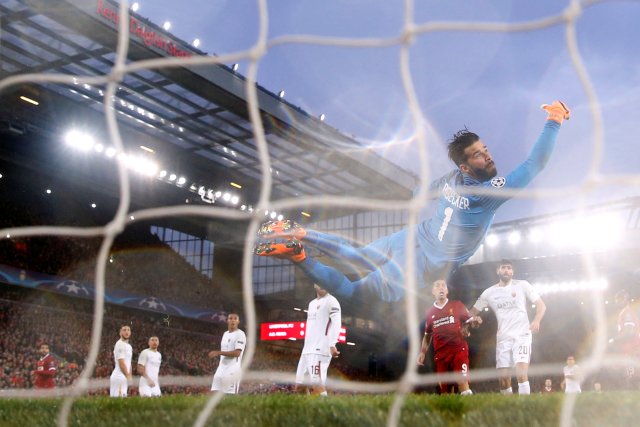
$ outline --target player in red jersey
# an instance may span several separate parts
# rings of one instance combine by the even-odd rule
[[[615,294],[615,302],[621,309],[618,316],[617,325],[618,335],[609,341],[617,347],[618,352],[630,359],[625,368],[625,387],[631,389],[636,389],[640,387],[640,374],[638,374],[636,367],[637,361],[640,361],[640,320],[631,305],[629,293],[624,289]]]
[[[34,384],[36,388],[55,388],[55,376],[57,367],[57,363],[54,357],[50,353],[48,344],[42,343],[40,346],[40,351],[41,357],[36,364],[36,369],[33,373],[35,377]]]
[[[435,370],[439,373],[450,372],[460,373],[460,377],[457,382],[460,394],[465,395],[472,394],[469,384],[468,374],[469,366],[469,353],[466,338],[469,334],[468,326],[477,327],[483,322],[479,316],[472,316],[469,311],[462,302],[456,300],[452,301],[448,300],[448,288],[445,280],[436,280],[432,287],[432,293],[436,299],[432,307],[426,312],[425,333],[417,360],[418,365],[423,366],[429,346],[433,340]],[[442,394],[450,392],[447,383],[440,382],[440,390]]]

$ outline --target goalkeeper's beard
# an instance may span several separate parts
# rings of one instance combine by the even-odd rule
[[[497,169],[494,162],[492,162],[484,168],[476,168],[472,169],[473,176],[475,176],[479,181],[484,182],[489,181],[497,175]]]

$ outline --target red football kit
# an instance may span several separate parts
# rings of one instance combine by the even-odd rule
[[[440,307],[436,303],[427,311],[425,325],[425,334],[431,334],[434,351],[434,361],[436,372],[440,373],[447,372],[455,372],[460,373],[464,376],[468,376],[469,362],[468,344],[462,334],[462,325],[472,317],[465,305],[459,301],[453,301],[447,300],[444,306]],[[440,383],[440,387],[441,393],[448,393],[447,384]]]
[[[618,332],[621,333],[627,328],[632,328],[633,334],[623,340],[620,346],[620,351],[626,355],[633,357],[640,357],[640,321],[631,307],[626,307],[619,313],[618,320]]]
[[[55,377],[57,364],[54,358],[51,354],[47,354],[39,359],[36,365],[36,370],[34,371],[35,377],[34,384],[36,388],[54,388],[55,386],[54,375]]]

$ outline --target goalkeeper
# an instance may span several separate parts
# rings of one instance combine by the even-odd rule
[[[364,290],[372,292],[384,301],[397,301],[404,297],[405,285],[406,238],[408,233],[415,233],[415,271],[418,285],[423,286],[437,279],[445,279],[474,253],[483,240],[492,223],[496,210],[513,196],[513,191],[524,188],[545,167],[552,152],[562,123],[570,117],[570,111],[561,101],[541,106],[548,114],[547,120],[539,137],[527,159],[506,176],[498,176],[496,166],[487,147],[478,135],[465,129],[456,133],[448,144],[448,156],[457,165],[456,169],[431,183],[429,193],[437,198],[437,208],[433,217],[416,225],[379,239],[364,247],[356,247],[340,237],[305,229],[291,220],[269,222],[262,225],[258,233],[259,237],[268,241],[255,246],[256,255],[290,260],[316,283],[338,297],[349,297]],[[336,259],[346,261],[366,273],[352,281],[343,273],[306,255],[302,243],[316,247],[322,252]],[[279,243],[277,239],[287,239],[286,243]]]

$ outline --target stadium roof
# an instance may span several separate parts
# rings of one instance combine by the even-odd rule
[[[257,201],[261,175],[258,154],[247,110],[244,77],[227,65],[207,65],[135,71],[124,75],[114,101],[125,150],[152,157],[165,169],[187,177],[183,189],[196,193],[201,189],[228,190],[230,181],[241,185],[240,196],[242,203],[251,204]],[[391,199],[409,198],[416,180],[413,175],[379,156],[356,141],[266,89],[258,86],[258,99],[271,161],[273,185],[272,199],[316,195],[343,195]],[[0,79],[27,73],[49,73],[83,76],[103,76],[111,71],[116,57],[118,4],[108,0],[8,0],[0,5],[1,29],[0,62]],[[104,112],[104,88],[77,82],[73,84],[44,83],[13,86],[0,93],[0,130],[4,136],[0,151],[4,160],[38,169],[51,168],[51,156],[66,132],[73,126],[89,129],[97,140],[108,143]],[[131,12],[128,61],[207,54],[172,35],[148,20]],[[86,182],[98,189],[104,184],[99,177]],[[141,145],[154,150],[154,155],[141,151]],[[19,96],[38,101],[39,105],[33,105]],[[338,215],[339,209],[323,215]]]

